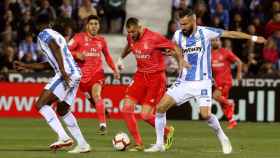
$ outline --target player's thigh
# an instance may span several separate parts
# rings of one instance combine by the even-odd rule
[[[137,73],[134,77],[133,81],[130,84],[127,88],[125,93],[125,97],[129,99],[134,100],[136,103],[142,101],[146,94],[147,88],[146,90],[146,86],[145,86],[143,77],[138,75]]]
[[[124,113],[134,113],[135,106],[137,102],[135,99],[128,96],[125,96],[123,103],[123,107],[121,108],[121,112]]]
[[[62,100],[61,98],[61,102],[65,102],[66,103],[70,106],[72,106],[74,103],[77,93],[79,85],[79,80],[75,80],[77,81],[73,81],[76,83],[73,83],[73,86],[69,88],[65,91],[65,96]]]
[[[170,102],[175,101],[176,105],[179,106],[188,101],[196,96],[194,87],[191,82],[186,82],[176,81],[171,85],[173,86],[169,87],[165,95],[166,96],[162,98],[159,104],[160,105],[162,105],[166,101]],[[159,106],[158,108],[160,108]]]
[[[225,96],[223,97],[228,98],[230,90],[232,86],[230,85],[224,85],[222,91],[222,96]]]

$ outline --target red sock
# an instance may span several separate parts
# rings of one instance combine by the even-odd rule
[[[96,114],[98,119],[100,123],[106,123],[105,111],[104,104],[102,99],[101,99],[97,101],[95,105],[96,109]]]
[[[123,119],[124,119],[128,129],[130,133],[133,137],[135,141],[135,142],[137,145],[141,145],[143,144],[139,131],[135,116],[133,106],[127,105],[129,106],[124,105],[123,111],[122,113]]]
[[[155,115],[154,114],[150,116],[149,119],[143,119],[143,116],[142,119],[153,127],[155,128]],[[164,130],[164,135],[167,135],[169,132],[169,128],[165,127]]]

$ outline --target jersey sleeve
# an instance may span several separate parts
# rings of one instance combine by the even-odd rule
[[[177,30],[174,34],[172,40],[172,42],[178,45],[179,45],[179,43],[180,37],[178,37],[183,35],[179,35],[181,34],[181,30]],[[183,37],[181,37],[181,38],[182,38]]]
[[[227,59],[232,62],[235,62],[239,60],[239,59],[232,51],[225,49],[223,50],[225,50],[227,55]]]
[[[43,42],[47,44],[49,44],[52,39],[56,39],[46,30],[45,30],[41,32],[40,32],[38,36],[39,39]]]
[[[116,68],[112,58],[109,52],[109,49],[107,43],[105,39],[103,39],[102,42],[103,46],[102,51],[104,55],[105,59],[107,63],[113,71],[116,71]]]
[[[209,40],[216,38],[221,37],[222,33],[223,35],[224,30],[222,29],[210,27],[202,27],[204,32],[205,38]]]
[[[160,34],[158,34],[157,37],[158,40],[156,44],[156,48],[161,49],[173,49],[174,51],[175,47],[174,44],[169,40],[167,38]]]
[[[68,47],[70,51],[74,58],[76,58],[77,50],[77,49],[79,45],[79,37],[80,36],[76,35],[68,42]]]

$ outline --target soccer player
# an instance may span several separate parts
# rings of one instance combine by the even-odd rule
[[[81,76],[80,70],[78,66],[75,62],[70,52],[67,47],[67,44],[65,40],[62,35],[49,27],[50,20],[48,16],[44,15],[40,15],[37,20],[37,25],[40,32],[37,37],[38,44],[39,50],[43,52],[47,62],[30,64],[26,64],[21,62],[15,62],[14,65],[16,69],[20,71],[26,69],[42,70],[52,68],[55,74],[55,75],[45,87],[43,91],[40,95],[36,103],[36,108],[50,126],[58,136],[58,140],[49,146],[53,150],[57,150],[64,147],[68,147],[72,145],[73,141],[68,135],[64,129],[55,112],[50,106],[53,102],[59,102],[57,106],[57,114],[61,116],[71,134],[76,140],[78,144],[74,149],[67,152],[72,153],[83,153],[91,151],[90,145],[86,141],[83,136],[81,132],[76,119],[70,110],[70,106],[73,105],[76,94],[79,84]]]
[[[144,149],[143,143],[138,129],[134,112],[135,106],[138,103],[142,105],[142,110],[140,114],[141,118],[142,119],[149,124],[154,127],[155,125],[155,107],[158,102],[163,95],[166,89],[166,80],[164,58],[164,51],[168,54],[174,54],[178,61],[184,61],[182,57],[180,59],[180,54],[176,53],[173,43],[158,33],[154,32],[143,26],[139,22],[138,18],[129,18],[127,21],[126,26],[128,34],[127,39],[128,43],[124,49],[120,58],[117,63],[118,67],[123,67],[122,63],[122,59],[132,52],[136,59],[137,63],[137,71],[134,76],[133,81],[129,86],[126,91],[124,103],[122,110],[122,114],[125,121],[128,129],[130,133],[133,137],[135,141],[135,145],[129,151],[143,151]],[[164,128],[167,148],[172,144],[174,128],[172,126]]]
[[[211,114],[212,94],[211,89],[212,85],[211,78],[212,80],[211,61],[211,39],[222,37],[246,39],[251,39],[256,42],[263,43],[266,41],[263,37],[252,36],[241,32],[220,30],[221,29],[198,26],[196,24],[196,16],[191,9],[186,9],[179,13],[181,29],[176,31],[172,40],[182,49],[185,60],[191,65],[191,68],[185,68],[182,73],[178,77],[172,87],[170,87],[162,98],[157,106],[155,125],[156,127],[157,140],[155,145],[150,148],[145,150],[145,152],[156,152],[165,151],[164,142],[164,128],[166,124],[166,111],[170,108],[176,105],[180,105],[192,99],[196,99],[199,107],[201,116],[215,132],[222,146],[223,153],[228,154],[232,152],[232,147],[228,138],[223,131],[215,115]]]
[[[82,77],[80,85],[80,89],[85,93],[87,97],[91,102],[91,103],[95,103],[96,113],[97,117],[99,121],[99,131],[96,133],[102,135],[106,134],[106,121],[104,104],[101,96],[102,88],[105,78],[104,72],[102,64],[102,53],[105,57],[105,60],[113,71],[115,78],[119,79],[119,73],[115,66],[111,56],[110,57],[109,49],[105,40],[102,36],[98,35],[100,28],[100,22],[98,16],[91,15],[87,18],[85,32],[77,33],[69,42],[68,46],[74,57],[78,63],[82,71]]]
[[[219,102],[222,106],[223,111],[229,122],[228,129],[230,129],[234,128],[237,124],[233,117],[234,111],[234,104],[229,101],[228,98],[229,92],[232,86],[231,64],[236,63],[237,65],[237,80],[240,80],[241,78],[242,63],[240,59],[234,54],[230,50],[223,48],[221,48],[221,42],[219,38],[217,38],[212,40],[212,67],[215,83],[214,85],[215,89],[213,93],[213,98]]]

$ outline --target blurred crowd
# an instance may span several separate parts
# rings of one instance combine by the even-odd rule
[[[1,0],[0,3],[0,73],[4,73],[12,71],[14,70],[12,65],[13,61],[18,60],[28,63],[39,62],[43,60],[42,54],[37,51],[36,38],[36,18],[40,15],[45,14],[62,27],[57,28],[64,36],[68,40],[72,37],[74,33],[82,30],[84,21],[87,16],[92,14],[100,17],[102,26],[101,29],[101,33],[112,33],[121,34],[123,31],[123,27],[126,17],[126,0]]]
[[[280,77],[280,0],[172,0],[172,7],[171,18],[168,24],[168,28],[166,36],[171,40],[174,33],[179,27],[179,18],[178,13],[183,9],[188,8],[192,8],[195,12],[197,16],[197,21],[198,25],[215,27],[235,31],[241,31],[252,35],[263,36],[267,39],[267,43],[263,45],[256,44],[249,40],[235,40],[223,39],[223,46],[233,51],[243,62],[243,77],[252,77],[256,76],[261,77]],[[172,61],[167,62],[173,67]],[[176,69],[171,69],[170,72],[174,71]]]
[[[42,55],[37,51],[36,38],[36,18],[42,14],[46,14],[64,27],[58,28],[63,34],[67,41],[72,37],[74,33],[83,29],[84,19],[91,14],[98,15],[101,19],[101,33],[113,33],[122,34],[126,16],[126,0],[1,0],[0,5],[0,73],[1,74],[13,71],[12,61],[19,60],[28,63],[43,61]],[[172,7],[171,18],[168,24],[168,29],[166,34],[167,38],[171,39],[174,33],[179,27],[178,14],[182,9],[191,8],[196,12],[198,25],[208,26],[222,28],[228,30],[242,31],[252,35],[264,36],[269,41],[264,45],[256,44],[249,40],[235,40],[223,39],[223,46],[231,50],[240,57],[243,62],[243,77],[252,77],[256,76],[263,77],[280,77],[280,0],[172,0]],[[168,67],[167,71],[170,73],[176,73],[176,62],[173,58],[168,58],[167,63]]]

